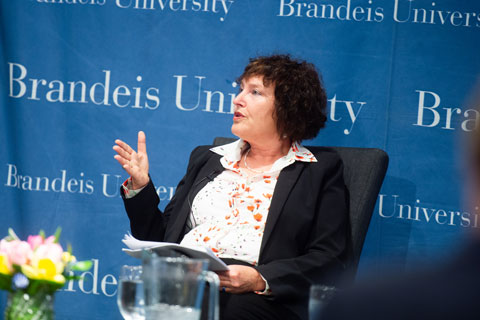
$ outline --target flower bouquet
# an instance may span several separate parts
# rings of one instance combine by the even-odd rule
[[[26,241],[20,240],[11,228],[9,231],[9,235],[0,241],[0,289],[9,291],[7,306],[5,310],[5,320],[50,319],[54,319],[53,302],[53,294],[64,285],[66,281],[79,278],[73,271],[87,271],[92,265],[92,261],[76,261],[69,245],[66,252],[58,242],[61,231],[59,227],[54,235],[45,238],[45,234],[42,230],[38,235],[30,235]]]

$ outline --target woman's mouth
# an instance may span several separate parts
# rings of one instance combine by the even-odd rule
[[[233,118],[233,120],[238,120],[244,117],[244,116],[243,114],[239,112],[235,112]]]

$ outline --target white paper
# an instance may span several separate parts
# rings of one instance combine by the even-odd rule
[[[141,258],[141,252],[144,250],[160,251],[165,249],[174,250],[190,258],[197,259],[207,259],[209,262],[209,269],[213,271],[224,271],[228,270],[228,266],[219,258],[215,255],[211,249],[207,247],[189,247],[180,245],[176,243],[163,242],[145,241],[139,240],[135,238],[130,234],[125,234],[124,239],[121,241],[129,248],[122,248],[123,251],[136,258]]]

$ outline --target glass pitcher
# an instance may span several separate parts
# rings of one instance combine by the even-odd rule
[[[208,271],[208,260],[192,259],[180,257],[161,257],[154,254],[144,252],[143,257],[143,274],[145,305],[145,320],[171,319],[180,320],[199,320],[201,315],[202,301],[205,290],[206,283],[209,283],[209,289],[208,320],[219,320],[219,309],[218,305],[219,293],[219,281],[218,277],[214,272]]]

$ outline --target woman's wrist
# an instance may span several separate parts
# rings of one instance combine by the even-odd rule
[[[260,273],[258,273],[258,278],[256,282],[255,290],[253,291],[264,291],[266,286],[266,282],[263,277],[262,277]]]
[[[259,289],[254,291],[255,293],[263,295],[270,295],[272,294],[270,288],[266,279],[259,273],[259,275],[261,279],[261,283],[258,287]]]
[[[133,189],[136,190],[144,188],[149,182],[149,178],[148,175],[146,179],[142,179],[138,180],[139,179],[133,179],[135,178],[131,177],[131,184]]]

